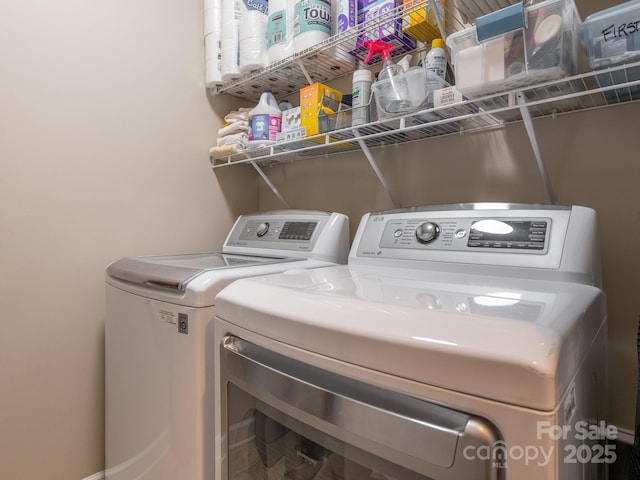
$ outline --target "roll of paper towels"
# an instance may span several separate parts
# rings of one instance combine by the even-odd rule
[[[347,63],[347,66],[352,66],[355,62],[355,58],[349,53],[356,48],[356,39],[355,30],[357,27],[357,16],[358,4],[357,0],[332,0],[332,36],[343,34],[348,35],[344,32],[351,32],[351,36],[348,40],[344,39],[334,47],[330,51],[335,58]]]
[[[205,76],[207,88],[214,88],[219,85],[223,84],[222,77],[221,39],[220,38],[220,33],[213,32],[205,37],[205,49],[206,65]]]
[[[294,11],[293,42],[294,53],[300,52],[308,48],[313,47],[331,36],[332,26],[332,8],[330,0],[299,0],[295,2]]]
[[[226,82],[232,81],[240,76],[239,61],[239,30],[241,10],[240,4],[242,0],[223,0],[221,11],[221,20],[222,24],[221,31],[222,37],[221,52],[222,66],[221,64],[222,80]]]
[[[268,64],[267,51],[267,30],[268,6],[266,0],[252,0],[247,3],[243,0],[240,20],[239,33],[239,65],[241,74],[246,74],[264,67]]]
[[[293,48],[294,0],[269,0],[269,14],[267,24],[267,40],[268,60],[270,64],[286,58],[293,54]]]
[[[221,0],[205,0],[204,19],[204,37],[215,32],[220,33],[221,29]]]

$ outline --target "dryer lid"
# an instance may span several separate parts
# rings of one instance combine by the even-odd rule
[[[229,254],[217,252],[204,253],[168,255],[157,256],[125,257],[115,262],[107,267],[107,274],[112,278],[152,288],[158,288],[184,291],[188,282],[202,273],[214,270],[289,262],[300,259],[291,258]]]
[[[228,322],[315,354],[430,385],[511,404],[547,411],[556,407],[597,336],[601,334],[606,317],[604,293],[593,286],[559,282],[363,266],[336,266],[324,268],[243,279],[234,282],[217,296],[216,316]]]

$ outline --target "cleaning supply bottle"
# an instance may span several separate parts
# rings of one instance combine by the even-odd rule
[[[279,109],[282,111],[288,110],[293,108],[293,106],[290,102],[290,101],[286,99],[282,99],[279,103]]]
[[[448,64],[445,50],[444,49],[444,40],[437,38],[432,41],[431,48],[424,59],[423,66],[427,72],[427,80],[426,80],[428,92],[427,97],[427,105],[429,108],[433,107],[433,103],[434,91],[449,86],[449,78],[447,72],[447,68]]]
[[[425,57],[423,63],[423,67],[430,73],[446,81],[447,61],[446,53],[444,49],[444,42],[441,38],[437,38],[432,41],[431,48]]]
[[[391,52],[395,46],[380,40],[368,40],[363,43],[368,50],[364,63],[368,64],[372,57],[377,54],[381,55],[383,66],[378,75],[377,83],[383,81],[384,88],[377,89],[382,93],[377,100],[378,104],[384,104],[383,109],[389,113],[405,111],[410,106],[407,82],[402,76],[404,71],[402,66],[394,64],[391,58]]]
[[[369,123],[370,119],[369,110],[369,104],[371,96],[372,74],[370,70],[364,69],[358,69],[353,73],[352,94],[352,107],[351,126],[357,126]]]
[[[363,43],[368,50],[368,53],[364,61],[365,65],[369,63],[374,55],[380,54],[382,60],[383,66],[378,76],[378,80],[391,79],[403,73],[403,69],[401,66],[394,64],[391,58],[391,52],[395,49],[393,45],[380,40],[368,40]]]
[[[249,134],[249,146],[254,147],[274,144],[276,139],[276,135],[280,132],[282,112],[271,90],[265,90],[262,94],[257,106],[248,112]]]

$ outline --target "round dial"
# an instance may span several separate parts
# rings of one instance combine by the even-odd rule
[[[257,236],[260,237],[264,236],[269,230],[269,223],[265,222],[263,222],[257,226],[256,231]]]
[[[436,223],[430,222],[424,222],[417,228],[415,233],[417,240],[421,243],[429,243],[436,239],[440,232],[440,227]]]

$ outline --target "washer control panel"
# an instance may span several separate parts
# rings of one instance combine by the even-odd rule
[[[282,241],[291,241],[310,242],[314,232],[318,226],[319,221],[297,221],[278,219],[269,219],[268,221],[262,220],[248,220],[239,234],[239,239],[246,241],[253,240],[255,241],[260,240],[277,242]]]
[[[319,255],[323,255],[340,250],[342,259],[348,250],[348,218],[342,214],[336,213],[307,210],[279,210],[239,216],[228,236],[223,247],[223,252],[262,255],[282,255],[287,256],[299,254],[305,256],[312,252]]]

